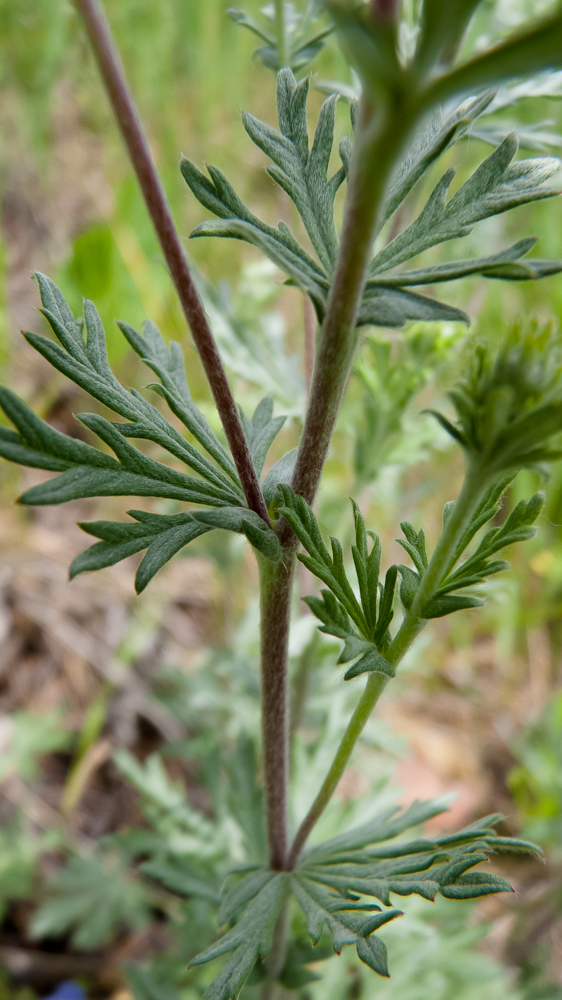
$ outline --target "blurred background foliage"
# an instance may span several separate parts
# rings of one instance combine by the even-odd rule
[[[18,510],[13,497],[42,474],[3,466],[0,472],[0,990],[0,1000],[48,995],[64,980],[77,981],[91,996],[167,1000],[199,998],[215,969],[187,970],[188,959],[208,943],[216,921],[215,889],[201,890],[200,879],[251,844],[259,852],[258,705],[256,571],[243,542],[215,531],[167,568],[140,598],[133,597],[134,565],[120,565],[67,585],[65,568],[86,543],[75,522],[125,510],[118,500],[75,502],[61,509]],[[375,983],[352,957],[323,965],[321,947],[291,956],[287,984],[309,1000],[368,999],[375,991],[384,1000],[542,1000],[562,997],[561,778],[562,469],[552,471],[538,537],[513,554],[512,572],[493,581],[484,613],[466,612],[426,632],[403,666],[394,694],[381,706],[318,834],[324,837],[392,802],[456,791],[450,826],[500,809],[508,832],[531,836],[546,850],[546,863],[509,860],[516,899],[492,898],[472,908],[417,902],[401,925],[388,927],[393,978]],[[210,397],[70,1],[64,0],[0,1],[0,376],[58,428],[81,434],[71,415],[84,407],[80,395],[28,348],[18,330],[41,328],[32,270],[49,272],[77,311],[82,295],[94,298],[106,325],[112,361],[123,381],[140,386],[143,375],[112,321],[119,317],[137,326],[148,316],[185,346],[192,392],[216,429]],[[179,153],[221,166],[252,209],[273,223],[291,212],[241,128],[241,109],[275,122],[274,76],[253,54],[257,40],[229,19],[225,0],[107,0],[106,6],[182,236],[205,217],[180,180]],[[346,496],[356,497],[391,560],[398,521],[406,518],[436,537],[443,502],[454,496],[462,468],[446,437],[421,411],[451,384],[467,333],[463,327],[427,324],[365,337],[326,471],[319,512],[323,527],[344,539],[352,525]],[[225,360],[247,410],[266,392],[290,418],[279,440],[279,452],[295,443],[306,395],[305,330],[312,320],[297,291],[283,288],[276,269],[242,244],[199,240],[188,247]],[[334,665],[337,642],[318,635],[301,603],[291,643],[295,686],[294,815],[301,816],[323,776],[353,700]],[[514,319],[561,323],[562,282],[555,278],[540,283],[464,282],[455,286],[453,301],[479,317],[474,326],[483,337],[495,338]],[[499,138],[517,126],[524,154],[557,153],[562,145],[562,78],[556,76],[538,99],[507,102],[489,122]],[[488,254],[529,232],[540,236],[540,256],[562,257],[561,207],[556,201],[531,205],[477,227],[470,239],[474,253]],[[550,4],[523,0],[482,3],[470,42],[493,38]],[[335,80],[352,91],[353,81],[333,39],[313,62],[313,108]],[[460,184],[490,148],[474,135],[447,153]],[[172,860],[185,870],[186,898],[156,887],[142,873]],[[529,495],[540,483],[526,472],[514,485],[509,504]],[[414,22],[415,0],[404,0],[404,45]],[[435,179],[432,175],[405,208],[413,215]],[[338,134],[345,135],[349,115],[343,99],[338,108]],[[312,581],[303,571],[300,596],[310,593]],[[246,10],[259,17],[260,1],[247,0]],[[434,262],[452,254],[445,243]]]

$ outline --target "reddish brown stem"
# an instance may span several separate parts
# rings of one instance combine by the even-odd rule
[[[295,559],[289,555],[286,560],[274,563],[260,557],[261,664],[262,737],[267,829],[271,869],[284,870],[288,853],[287,822],[288,749],[289,741],[288,668],[288,644],[293,576]]]
[[[185,316],[209,383],[248,505],[269,524],[269,518],[237,409],[201,300],[195,287],[171,214],[168,202],[157,173],[132,95],[128,86],[122,64],[103,10],[97,0],[74,0],[81,16],[122,137],[125,144]]]
[[[374,19],[378,21],[395,22],[398,16],[399,0],[371,0],[371,12]]]

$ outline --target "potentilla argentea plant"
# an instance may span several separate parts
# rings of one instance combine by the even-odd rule
[[[425,261],[426,250],[469,234],[481,220],[558,193],[551,180],[560,165],[553,157],[520,158],[515,134],[506,135],[451,197],[452,170],[443,170],[417,219],[402,227],[397,213],[416,184],[491,106],[498,85],[562,67],[562,13],[556,13],[466,60],[457,56],[479,0],[423,0],[413,54],[406,61],[399,44],[400,14],[396,0],[363,3],[329,0],[304,10],[278,0],[259,21],[236,9],[232,15],[262,39],[261,57],[277,74],[278,127],[247,114],[242,118],[249,138],[268,159],[267,172],[293,202],[304,229],[264,223],[245,205],[221,171],[210,165],[206,174],[185,158],[180,166],[190,191],[213,216],[192,234],[243,240],[262,251],[313,304],[318,322],[313,375],[300,443],[262,475],[268,452],[283,423],[266,397],[251,416],[236,404],[169,212],[107,25],[95,0],[76,1],[221,417],[226,444],[216,436],[191,397],[180,345],[167,342],[149,320],[141,333],[122,321],[119,330],[158,380],[150,386],[186,429],[181,434],[147,396],[119,384],[108,363],[104,331],[94,305],[85,301],[83,319],[74,316],[52,280],[37,274],[44,315],[56,339],[27,334],[27,339],[51,364],[118,416],[116,422],[87,412],[78,417],[114,454],[53,430],[8,389],[0,390],[0,404],[16,430],[0,429],[0,454],[7,460],[57,473],[19,498],[23,504],[55,504],[82,497],[121,496],[166,498],[177,503],[177,513],[162,515],[133,509],[127,522],[98,521],[81,526],[97,540],[71,565],[71,576],[110,565],[143,551],[135,582],[139,593],[175,554],[202,534],[220,528],[245,535],[258,561],[261,592],[262,765],[268,857],[251,856],[229,874],[222,891],[216,939],[193,964],[226,956],[224,967],[205,994],[208,1000],[235,1000],[251,973],[263,980],[263,997],[272,997],[284,973],[294,907],[301,908],[313,943],[327,935],[335,952],[354,944],[360,959],[382,976],[388,975],[386,949],[376,930],[401,914],[392,901],[409,895],[469,899],[511,888],[505,880],[476,867],[495,851],[534,851],[532,844],[496,835],[494,815],[446,837],[408,841],[401,835],[443,810],[443,802],[417,803],[405,812],[390,811],[328,842],[307,846],[309,835],[328,804],[369,716],[412,643],[430,620],[480,605],[486,578],[509,568],[500,554],[506,547],[530,537],[543,502],[542,493],[518,504],[501,526],[492,523],[506,488],[523,467],[539,468],[559,457],[556,438],[562,431],[562,339],[549,330],[517,328],[494,351],[484,342],[472,345],[465,374],[450,396],[454,413],[434,415],[464,452],[465,476],[458,498],[445,506],[439,539],[427,539],[420,525],[400,524],[405,564],[385,566],[380,541],[353,502],[354,542],[348,553],[337,539],[324,540],[312,507],[362,329],[371,325],[399,328],[411,321],[469,321],[465,313],[424,290],[468,275],[515,281],[539,279],[562,270],[562,263],[532,256],[533,236],[484,258],[462,256],[439,266]],[[328,773],[308,812],[291,826],[287,813],[289,705],[287,657],[293,577],[297,557],[324,587],[306,600],[322,631],[339,639],[345,681],[364,686]],[[327,97],[312,131],[307,120],[308,77],[296,78],[334,28],[362,86],[360,101],[352,104],[350,133],[339,145],[340,166],[331,169],[336,96]],[[198,892],[194,882],[166,867],[165,884],[187,894]],[[172,462],[150,458],[136,445],[144,440],[159,446]],[[347,186],[341,230],[334,219],[334,201],[341,186]],[[393,238],[377,239],[387,221]]]

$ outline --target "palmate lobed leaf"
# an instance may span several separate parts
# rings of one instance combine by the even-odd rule
[[[346,945],[354,945],[361,960],[381,976],[389,976],[386,946],[376,931],[404,913],[391,905],[391,895],[418,895],[433,900],[438,893],[450,899],[470,899],[512,889],[505,879],[474,867],[486,861],[491,852],[510,851],[541,854],[535,846],[519,839],[498,836],[494,828],[502,816],[491,815],[457,832],[430,840],[422,838],[411,841],[401,839],[402,834],[445,810],[449,797],[424,802],[415,802],[406,810],[388,809],[361,826],[328,841],[306,849],[293,872],[275,873],[264,867],[254,867],[240,878],[233,874],[223,895],[219,923],[235,922],[233,927],[193,961],[198,965],[232,952],[223,970],[204,995],[209,1000],[235,1000],[254,967],[270,953],[273,927],[286,900],[292,896],[305,915],[308,932],[314,945],[326,931],[333,951],[339,953]]]
[[[87,858],[75,855],[70,858],[68,865],[51,879],[49,885],[52,895],[39,907],[34,916],[31,928],[32,937],[39,938],[48,937],[55,938],[63,936],[72,928],[72,940],[75,948],[91,950],[108,943],[123,926],[137,928],[147,923],[150,918],[149,899],[146,887],[131,878],[122,860],[112,853],[107,853]]]

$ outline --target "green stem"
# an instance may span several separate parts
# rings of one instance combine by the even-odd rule
[[[290,56],[288,50],[286,7],[285,0],[274,0],[275,20],[278,60],[278,68],[279,70],[290,65]]]
[[[396,105],[386,104],[374,110],[365,94],[362,99],[348,187],[341,244],[324,322],[318,336],[315,362],[306,417],[291,487],[312,504],[317,489],[358,342],[357,318],[361,303],[375,235],[381,219],[388,180],[409,133],[415,117],[414,106],[403,98],[396,98]],[[280,539],[285,546],[297,545],[286,521],[282,520],[278,530]]]
[[[299,828],[290,851],[288,862],[290,871],[294,868],[304,845],[311,831],[327,806],[342,776],[361,733],[388,680],[387,676],[380,673],[373,673],[369,678],[362,696],[346,729],[326,778],[307,815]]]
[[[468,466],[461,491],[443,530],[428,567],[422,579],[415,598],[385,656],[391,666],[397,666],[416,637],[427,622],[422,616],[423,607],[433,595],[447,571],[451,555],[468,524],[489,483],[480,471]],[[343,774],[358,740],[373,710],[388,682],[389,677],[380,673],[373,673],[368,680],[363,693],[343,736],[327,776],[309,811],[298,830],[290,850],[288,860],[289,870],[293,869],[310,833],[327,806]]]

